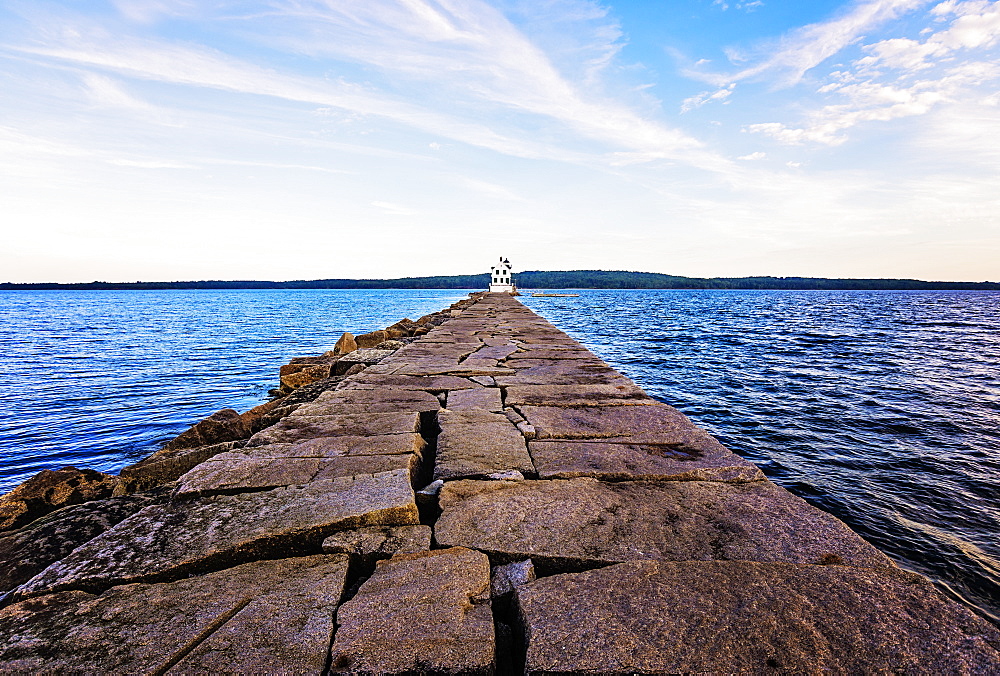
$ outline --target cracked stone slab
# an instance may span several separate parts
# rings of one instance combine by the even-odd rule
[[[498,472],[513,470],[534,475],[534,469],[523,435],[504,415],[478,411],[454,411],[446,409],[437,414],[440,431],[437,441],[437,456],[433,477],[437,479],[484,476]]]
[[[678,449],[667,445],[614,443],[557,440],[543,441],[529,441],[529,450],[540,479],[561,479],[581,477],[591,477],[605,481],[644,480],[665,480],[747,482],[764,480],[765,476],[754,464],[721,447],[710,447],[703,451]]]
[[[174,495],[180,497],[203,495],[244,490],[257,490],[304,484],[314,481],[403,470],[412,478],[419,469],[419,458],[416,454],[402,455],[358,455],[326,458],[306,457],[290,457],[264,458],[238,453],[225,453],[196,467],[181,478]]]
[[[556,383],[548,385],[517,385],[506,388],[506,405],[511,406],[524,406],[528,405],[543,406],[572,407],[629,405],[655,405],[659,403],[634,384],[573,384],[567,385]]]
[[[318,404],[377,404],[411,402],[433,404],[437,402],[436,397],[432,394],[418,390],[375,390],[341,389],[337,390],[324,392],[317,397],[313,403]]]
[[[461,547],[397,556],[377,563],[375,574],[360,586],[356,596],[342,605],[337,614],[338,629],[332,649],[331,672],[338,673],[402,674],[411,673],[492,674],[494,669],[495,638],[492,614],[489,602],[490,568],[487,556]]]
[[[360,389],[421,390],[431,392],[437,392],[476,388],[481,386],[468,379],[455,376],[414,376],[394,374],[386,376],[380,376],[363,372],[353,377],[351,388]]]
[[[314,481],[303,486],[291,486],[267,491],[207,497],[147,507],[80,547],[63,560],[48,567],[18,589],[20,597],[68,589],[96,590],[123,583],[164,580],[279,553],[286,555],[318,551],[322,540],[336,531],[366,526],[417,525],[419,518],[407,470],[374,475]]]
[[[419,433],[365,436],[343,436],[311,438],[294,442],[267,444],[234,450],[229,452],[251,458],[267,459],[282,458],[332,458],[344,456],[373,455],[393,455],[414,453],[421,455],[427,443]]]
[[[516,374],[499,376],[495,377],[499,386],[506,387],[516,385],[550,385],[554,383],[571,384],[590,384],[633,385],[632,381],[608,366],[598,363],[585,362],[581,360],[570,360],[548,361],[534,365],[525,364],[529,360],[522,360],[513,364],[517,369]]]
[[[551,348],[547,346],[530,348],[522,352],[513,353],[508,357],[508,361],[515,362],[530,359],[563,360],[591,360],[595,359],[595,355],[584,347],[567,347]]]
[[[375,560],[389,558],[398,553],[411,553],[430,550],[431,546],[432,531],[429,526],[417,525],[385,528],[363,528],[338,532],[323,540],[322,547],[324,553],[342,553],[347,554],[373,565]]]
[[[613,442],[648,444],[663,444],[684,451],[707,453],[724,450],[721,444],[677,410],[664,404],[646,406],[620,406],[576,407],[520,406],[520,413],[535,427],[538,439],[598,439]]]
[[[515,372],[505,367],[498,367],[495,360],[482,361],[469,359],[462,363],[442,364],[424,364],[416,363],[400,368],[395,374],[401,376],[426,376],[430,377],[437,376],[459,376],[463,377],[478,376],[498,376],[511,375]]]
[[[435,538],[442,546],[464,546],[489,553],[496,563],[530,558],[553,569],[569,569],[635,560],[747,560],[796,563],[837,561],[856,566],[890,568],[895,564],[838,520],[770,482],[738,483],[687,481],[602,483],[589,477],[569,480],[501,482],[463,480],[445,483],[439,497],[442,513],[435,526]]]
[[[517,344],[511,341],[507,341],[500,344],[486,345],[469,357],[472,359],[482,359],[503,360],[515,353],[520,349]]]
[[[994,673],[1000,665],[1000,631],[965,608],[943,597],[923,577],[897,570],[875,570],[846,567],[734,562],[629,562],[587,572],[549,577],[515,587],[516,600],[528,640],[526,673],[835,673],[928,673],[949,674]]]
[[[459,390],[448,395],[447,408],[452,411],[477,410],[482,411],[499,412],[504,408],[501,399],[501,392],[499,388],[484,388],[471,390]]]
[[[316,403],[302,406],[290,415],[310,417],[375,413],[432,412],[440,409],[440,404],[436,399],[432,402],[422,401],[418,402],[408,401],[396,402]]]
[[[324,666],[333,625],[332,618],[343,588],[347,570],[347,556],[315,556],[249,563],[217,572],[167,583],[118,585],[96,595],[80,591],[66,591],[26,600],[0,610],[0,671],[31,673],[160,673],[171,669],[176,672],[319,673]]]
[[[276,424],[254,435],[247,443],[250,447],[276,443],[288,443],[313,438],[344,436],[376,436],[394,434],[416,433],[420,431],[420,415],[414,412],[400,413],[370,413],[306,417],[308,416],[288,416]]]

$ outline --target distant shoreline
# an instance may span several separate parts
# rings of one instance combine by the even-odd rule
[[[695,278],[640,272],[583,270],[579,271],[527,271],[515,275],[517,286],[527,289],[633,289],[786,290],[955,290],[990,291],[1000,290],[1000,282],[957,282],[904,279],[850,279],[789,277]],[[221,280],[156,282],[17,283],[0,283],[0,291],[9,290],[200,290],[366,289],[482,289],[489,285],[489,274],[388,279],[340,279],[279,281],[225,281]]]

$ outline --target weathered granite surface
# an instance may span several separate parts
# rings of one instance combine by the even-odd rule
[[[322,546],[323,552],[328,554],[339,553],[347,554],[360,560],[366,564],[373,564],[376,560],[388,558],[398,553],[411,553],[431,550],[432,529],[428,526],[419,525],[382,528],[362,528],[338,532],[324,539]]]
[[[478,389],[457,390],[448,394],[447,403],[448,411],[475,411],[498,412],[503,411],[503,404],[501,400],[501,389],[493,387],[486,387]]]
[[[363,413],[323,416],[288,416],[276,424],[252,436],[247,444],[251,447],[277,443],[289,443],[297,441],[322,437],[351,436],[375,436],[379,435],[415,433],[420,431],[420,415],[414,412],[398,412],[396,413]]]
[[[537,431],[537,439],[599,439],[629,443],[663,444],[672,446],[681,451],[709,452],[724,448],[715,439],[674,408],[663,404],[647,406],[624,406],[566,407],[522,406],[518,410]]]
[[[333,672],[383,674],[422,673],[492,674],[494,662],[494,627],[489,602],[490,568],[486,555],[466,549],[453,548],[398,556],[378,563],[374,575],[361,586],[356,596],[341,606],[337,616],[338,628],[332,650],[331,668]]]
[[[624,563],[593,571],[553,576],[515,587],[515,595],[527,642],[527,673],[834,673],[991,674],[1000,666],[1000,630],[966,609],[938,594],[923,577],[897,570],[739,562],[642,562]]]
[[[78,547],[145,507],[158,501],[166,501],[166,493],[160,496],[145,494],[123,497],[116,497],[63,507],[36,520],[21,529],[3,534],[0,538],[0,592],[8,591],[25,582],[51,564],[62,559]]]
[[[98,590],[116,584],[174,578],[208,569],[218,568],[276,555],[291,556],[319,551],[321,541],[335,531],[364,526],[417,525],[418,515],[407,471],[397,471],[376,475],[317,481],[301,486],[290,486],[269,491],[208,497],[147,507],[79,548],[63,560],[49,567],[20,587],[19,595],[35,595],[66,589]]]
[[[463,546],[487,552],[498,562],[527,559],[559,569],[571,569],[639,559],[687,561],[710,560],[743,560],[812,563],[834,560],[856,566],[891,568],[895,564],[835,518],[769,482],[737,483],[687,481],[606,483],[587,478],[569,480],[505,482],[465,480],[445,483],[439,497],[442,513],[434,528],[437,542],[444,546]]]
[[[723,481],[736,482],[759,481],[765,478],[759,468],[720,446],[706,446],[705,450],[681,449],[669,445],[612,443],[593,441],[535,440],[529,442],[529,449],[539,477],[543,479],[591,477],[606,481],[647,480]]]
[[[492,473],[513,470],[534,475],[534,468],[521,432],[503,415],[491,412],[446,409],[438,413],[439,432],[437,443],[437,459],[434,471],[434,479],[484,476]]]
[[[153,488],[176,480],[196,466],[217,455],[232,450],[243,442],[230,441],[207,446],[176,449],[164,449],[135,464],[123,468],[120,473],[121,482],[118,492],[122,494],[129,494]]]
[[[178,672],[319,673],[324,666],[333,625],[332,617],[343,589],[348,559],[342,555],[295,558],[250,563],[169,583],[115,586],[97,595],[79,591],[67,591],[25,600],[0,610],[0,668],[1,672],[146,673]]]
[[[631,405],[652,405],[658,403],[636,385],[591,383],[587,384],[514,385],[507,387],[505,401],[507,406],[517,406],[535,405],[569,407]]]
[[[305,484],[314,481],[375,474],[397,470],[405,470],[412,478],[419,467],[419,456],[413,453],[406,455],[354,455],[328,458],[283,456],[279,457],[257,457],[248,454],[226,453],[196,467],[182,477],[176,490],[176,496],[198,495],[263,489]]]

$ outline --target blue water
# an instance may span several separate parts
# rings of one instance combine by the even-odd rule
[[[386,327],[406,316],[415,319],[468,296],[466,292],[451,290],[391,291],[327,291],[323,290],[205,291],[0,291],[0,390],[4,394],[0,415],[0,494],[41,470],[73,465],[115,473],[122,467],[144,457],[200,419],[222,408],[248,409],[267,400],[267,391],[278,385],[278,369],[292,357],[315,355],[331,349],[345,330],[357,334]]]
[[[579,291],[579,298],[521,298],[657,397],[680,408],[738,453],[757,463],[772,480],[841,518],[903,566],[926,574],[946,591],[997,620],[1000,605],[1000,292]],[[111,472],[146,455],[197,420],[223,407],[245,410],[265,400],[281,365],[293,357],[320,353],[332,347],[343,331],[364,332],[441,309],[465,295],[465,291],[301,291],[0,292],[0,486],[1,493],[42,469],[74,464]]]

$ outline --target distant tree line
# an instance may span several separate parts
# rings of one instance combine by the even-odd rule
[[[749,289],[772,290],[1000,290],[1000,282],[936,282],[906,279],[841,279],[790,277],[694,278],[654,273],[621,271],[581,270],[577,271],[526,271],[515,275],[515,282],[521,289]],[[489,273],[473,275],[415,277],[396,279],[339,279],[283,281],[225,281],[221,280],[162,282],[99,282],[62,284],[54,283],[0,283],[0,290],[128,290],[269,289],[485,289],[490,283]]]

